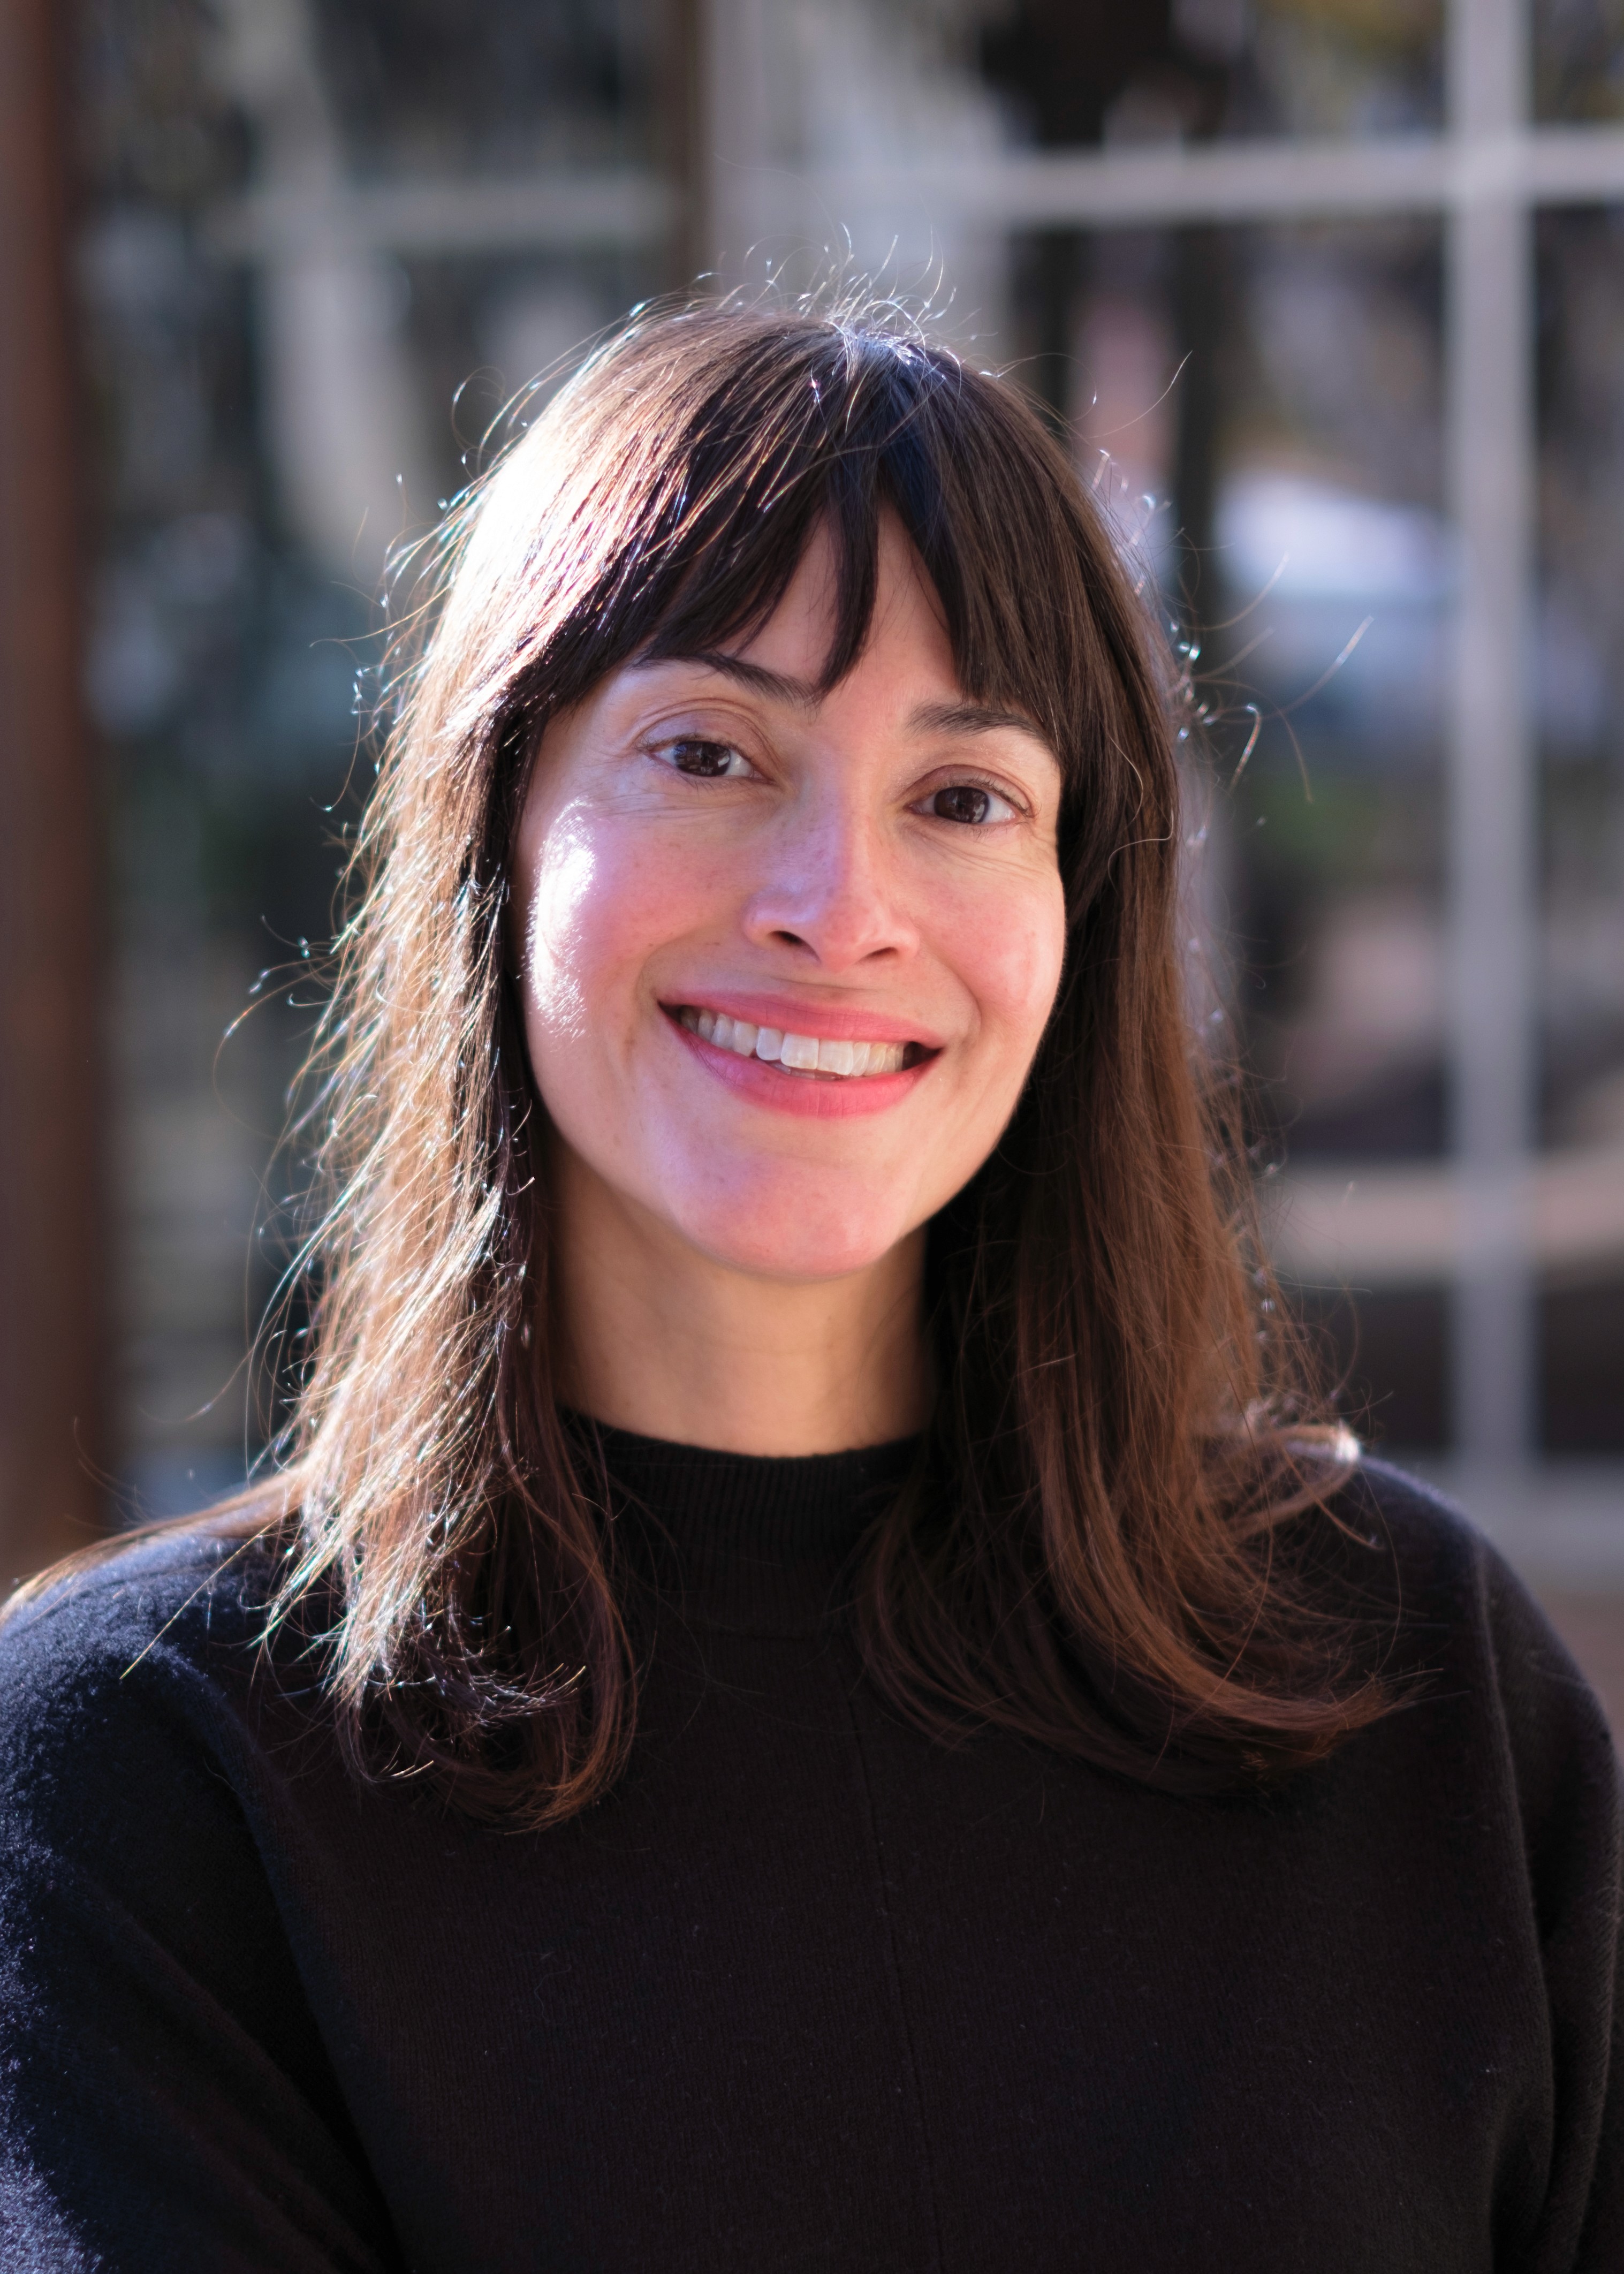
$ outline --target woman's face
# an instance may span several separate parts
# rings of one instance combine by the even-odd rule
[[[971,1178],[1010,1119],[1053,1002],[1062,968],[1064,907],[1056,853],[1060,771],[1048,745],[1021,719],[968,703],[959,685],[938,602],[899,526],[886,520],[872,634],[856,666],[826,696],[815,692],[831,634],[831,555],[826,537],[813,541],[779,608],[754,639],[723,654],[622,667],[545,731],[520,825],[515,862],[515,937],[531,1065],[576,1190],[583,1173],[604,1200],[728,1268],[775,1279],[818,1280],[863,1270],[922,1224]]]

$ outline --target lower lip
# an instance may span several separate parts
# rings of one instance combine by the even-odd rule
[[[934,1064],[939,1052],[893,1074],[816,1078],[753,1058],[748,1058],[710,1043],[668,1014],[667,1024],[705,1068],[740,1096],[778,1112],[808,1118],[842,1118],[882,1113],[910,1096]]]

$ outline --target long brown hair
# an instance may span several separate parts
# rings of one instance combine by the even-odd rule
[[[327,1206],[303,1260],[313,1285],[310,1356],[276,1475],[237,1519],[274,1516],[283,1550],[276,1617],[327,1601],[327,1694],[357,1767],[427,1771],[477,1814],[535,1826],[581,1810],[615,1778],[633,1736],[636,1674],[601,1516],[602,1486],[558,1412],[542,1121],[503,947],[509,845],[545,724],[625,660],[713,651],[766,620],[818,526],[832,533],[839,584],[825,683],[835,684],[861,651],[874,601],[881,512],[898,515],[939,596],[966,693],[1031,717],[1061,760],[1067,950],[1059,996],[1019,1104],[994,1155],[929,1231],[928,1295],[938,1396],[911,1481],[867,1542],[855,1623],[871,1676],[903,1712],[940,1734],[990,1722],[1154,1784],[1207,1786],[1314,1759],[1392,1702],[1304,1562],[1303,1515],[1345,1475],[1291,1382],[1291,1344],[1259,1305],[1245,1186],[1193,1035],[1181,946],[1177,674],[1098,510],[1019,389],[969,368],[911,326],[826,309],[694,306],[638,316],[597,353],[454,511],[397,683],[399,705],[365,826],[313,1096]]]

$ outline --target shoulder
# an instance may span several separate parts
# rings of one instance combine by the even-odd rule
[[[1332,1514],[1359,1542],[1386,1550],[1408,1576],[1448,1592],[1470,1584],[1470,1574],[1478,1568],[1480,1550],[1492,1550],[1464,1510],[1416,1476],[1379,1459],[1363,1455],[1330,1503]]]
[[[92,1965],[97,1919],[125,1918],[195,1970],[229,1946],[230,1924],[267,1919],[262,1854],[267,1811],[290,1734],[261,1644],[272,1562],[253,1539],[206,1518],[148,1535],[60,1570],[11,1606],[0,1623],[0,1931],[50,1938],[64,1967]],[[0,2022],[16,1987],[0,1966]]]
[[[1341,1569],[1386,1571],[1380,1590],[1422,1653],[1470,1640],[1494,1653],[1501,1675],[1514,1676],[1531,1649],[1537,1669],[1559,1672],[1566,1686],[1581,1683],[1577,1672],[1528,1586],[1465,1510],[1422,1480],[1380,1460],[1364,1459],[1329,1505],[1346,1545]]]
[[[374,2189],[348,2148],[349,2123],[300,1965],[287,1888],[310,1849],[293,1786],[304,1790],[260,1641],[274,1562],[251,1536],[205,1520],[167,1529],[64,1568],[15,1601],[0,1624],[0,2263],[66,2264],[374,2266],[395,2255],[357,2240],[384,2227]]]
[[[1464,1511],[1422,1482],[1380,1461],[1365,1461],[1333,1501],[1329,1512],[1341,1535],[1336,1558],[1338,1572],[1364,1574],[1356,1584],[1364,1602],[1380,1615],[1385,1665],[1405,1703],[1391,1735],[1446,1762],[1470,1785],[1485,1777],[1499,1784],[1522,1819],[1525,1840],[1565,1839],[1587,1817],[1605,1846],[1618,1838],[1620,1795],[1617,1756],[1604,1710],[1529,1587]]]
[[[1368,1608],[1397,1613],[1410,1633],[1477,1623],[1499,1599],[1532,1605],[1526,1588],[1467,1511],[1431,1485],[1381,1460],[1362,1456],[1338,1489],[1309,1514],[1297,1537],[1308,1561],[1334,1572],[1352,1608]]]
[[[1328,1513],[1340,1540],[1335,1556],[1338,1571],[1392,1614],[1421,1661],[1488,1653],[1501,1683],[1528,1674],[1556,1675],[1564,1688],[1584,1687],[1575,1668],[1527,1585],[1466,1511],[1428,1484],[1384,1462],[1365,1458],[1329,1503]]]
[[[0,1680],[10,1683],[49,1663],[90,1667],[149,1649],[159,1641],[190,1653],[216,1651],[248,1630],[268,1593],[269,1555],[257,1532],[224,1519],[186,1518],[98,1548],[53,1570],[19,1593],[0,1613]]]
[[[0,1618],[0,1793],[35,1785],[77,1756],[79,1774],[116,1729],[127,1743],[139,1725],[185,1721],[198,1726],[229,1718],[246,1692],[254,1672],[271,1577],[271,1558],[255,1536],[205,1518],[166,1528],[62,1568],[13,1601]]]

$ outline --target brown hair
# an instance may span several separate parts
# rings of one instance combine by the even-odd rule
[[[302,1261],[317,1280],[310,1356],[272,1495],[285,1547],[276,1615],[328,1599],[327,1691],[356,1765],[429,1771],[477,1814],[538,1825],[582,1809],[617,1775],[633,1734],[636,1677],[592,1477],[556,1409],[541,1118],[502,944],[509,846],[544,725],[626,659],[711,651],[766,620],[818,525],[835,539],[839,596],[824,680],[833,685],[861,651],[874,599],[881,511],[897,513],[939,595],[966,692],[1029,715],[1061,759],[1067,950],[1059,996],[1019,1104],[994,1155],[929,1229],[927,1290],[939,1394],[911,1482],[868,1541],[855,1603],[869,1674],[898,1707],[936,1733],[990,1722],[1155,1784],[1196,1787],[1312,1760],[1392,1702],[1312,1580],[1298,1523],[1347,1473],[1289,1390],[1290,1338],[1262,1325],[1243,1168],[1225,1143],[1189,1017],[1177,914],[1180,870],[1176,674],[1100,514],[1023,395],[904,325],[817,310],[703,306],[642,314],[600,350],[454,512],[357,856],[361,894],[343,937],[314,1111],[331,1203]]]

